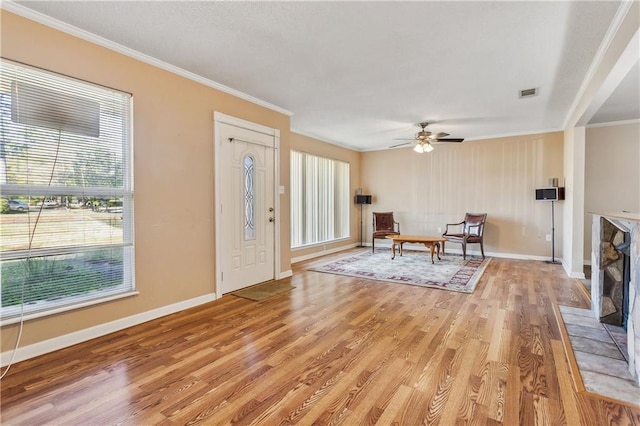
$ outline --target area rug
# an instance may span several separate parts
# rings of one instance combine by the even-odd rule
[[[255,301],[261,301],[276,295],[289,291],[296,287],[286,283],[285,283],[275,281],[257,285],[233,292],[230,294],[243,298]]]
[[[402,256],[397,255],[392,261],[390,249],[376,249],[375,253],[367,252],[346,257],[323,265],[310,267],[309,270],[389,282],[435,288],[467,293],[471,293],[485,270],[491,259],[468,255],[465,261],[462,256],[453,254],[441,255],[442,261],[434,257],[435,263],[431,263],[430,254],[424,251],[404,250]]]

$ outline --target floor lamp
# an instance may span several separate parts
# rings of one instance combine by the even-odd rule
[[[564,200],[564,187],[552,187],[550,188],[546,188],[536,189],[536,200],[547,201],[551,201],[551,237],[552,253],[551,260],[546,262],[548,263],[555,264],[560,263],[555,260],[555,217],[554,206],[556,201]]]
[[[552,224],[551,233],[552,253],[551,260],[546,262],[548,263],[555,264],[560,263],[555,260],[555,234],[554,209],[554,205],[555,201],[553,199],[551,202],[551,208]]]
[[[365,247],[363,244],[363,205],[366,204],[371,204],[372,195],[356,195],[355,198],[355,202],[360,205],[360,245],[357,247]]]

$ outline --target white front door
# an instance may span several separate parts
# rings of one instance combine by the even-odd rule
[[[275,278],[274,255],[275,222],[276,216],[274,194],[274,159],[275,155],[274,136],[238,126],[216,121],[219,162],[217,176],[220,181],[217,187],[220,192],[217,218],[220,222],[218,228],[220,240],[217,245],[218,269],[217,274],[220,293],[224,294]]]

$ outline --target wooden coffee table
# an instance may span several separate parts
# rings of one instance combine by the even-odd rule
[[[440,243],[447,241],[444,237],[422,236],[394,235],[390,235],[385,237],[392,240],[392,259],[395,259],[396,245],[400,246],[399,247],[400,256],[402,256],[403,246],[404,243],[414,243],[423,244],[430,249],[432,263],[434,263],[433,257],[435,252],[439,260],[441,260],[440,255]]]

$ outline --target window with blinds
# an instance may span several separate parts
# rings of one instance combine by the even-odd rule
[[[21,316],[38,316],[119,297],[134,291],[134,254],[132,160],[132,100],[129,94],[2,59],[0,63],[0,218],[1,318],[5,323]]]
[[[295,248],[347,238],[350,234],[349,223],[350,197],[349,164],[345,162],[334,160],[296,151],[291,152],[291,247]]]

